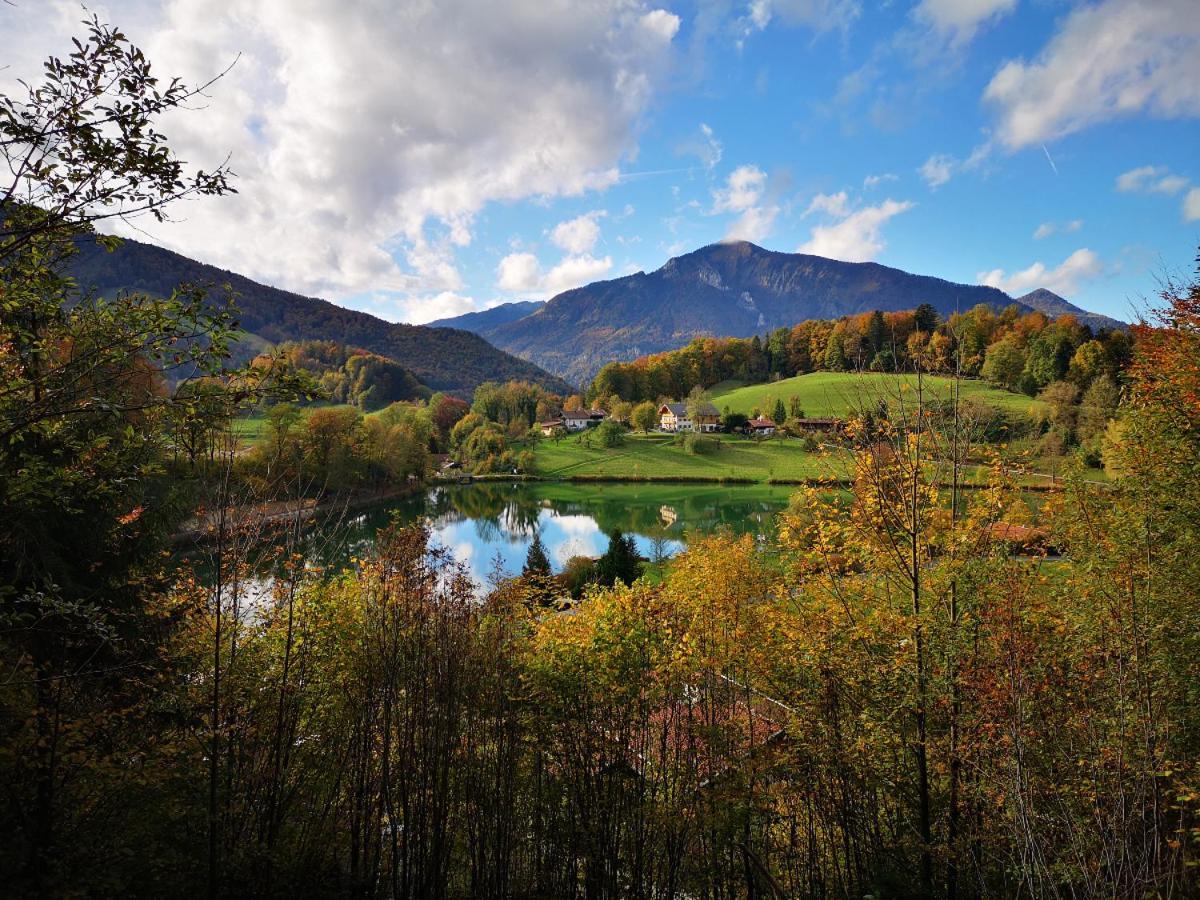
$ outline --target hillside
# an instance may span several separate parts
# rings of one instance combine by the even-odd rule
[[[426,323],[428,327],[440,327],[460,329],[478,334],[519,319],[531,314],[544,305],[544,301],[517,301],[501,304],[485,310],[463,314],[458,316],[441,319]]]
[[[1071,303],[1060,296],[1046,289],[1038,289],[1017,298],[1017,302],[1054,318],[1067,314],[1074,315],[1080,322],[1095,330],[1106,329],[1128,329],[1127,323],[1102,314],[1090,312]]]
[[[80,243],[80,253],[71,260],[69,270],[81,288],[110,296],[127,289],[164,297],[181,283],[219,287],[228,284],[235,293],[242,328],[248,333],[241,355],[251,357],[267,344],[307,340],[330,340],[376,353],[395,361],[430,388],[466,394],[483,381],[517,379],[532,381],[556,392],[567,392],[570,386],[535,365],[495,348],[484,339],[467,331],[392,323],[369,314],[340,307],[325,300],[303,296],[254,282],[246,277],[199,262],[162,248],[128,239],[111,254],[89,241]]]
[[[587,383],[603,364],[678,347],[700,335],[746,337],[814,318],[826,319],[875,310],[890,311],[911,309],[928,302],[943,315],[984,303],[1000,309],[1016,302],[997,288],[959,284],[871,263],[848,263],[811,255],[772,252],[745,241],[713,244],[669,261],[658,270],[596,283],[559,294],[529,316],[480,332],[496,345],[577,383]]]
[[[777,399],[782,400],[786,408],[792,397],[797,397],[806,416],[845,416],[854,410],[876,406],[879,398],[892,399],[915,388],[916,376],[904,375],[816,372],[770,383],[743,386],[733,383],[718,385],[711,391],[714,405],[723,410],[727,406],[734,412],[749,414],[756,408],[769,417]],[[1006,391],[978,380],[964,379],[961,383],[962,398],[980,400],[1000,410],[1016,415],[1028,415],[1035,401],[1027,396]],[[924,388],[935,398],[949,398],[953,379],[941,376],[924,376]]]

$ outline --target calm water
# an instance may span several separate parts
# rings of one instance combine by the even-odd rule
[[[609,532],[615,528],[634,536],[639,552],[649,559],[669,557],[684,548],[688,533],[710,533],[722,527],[737,533],[750,533],[763,540],[774,535],[776,515],[786,506],[792,489],[786,487],[640,484],[480,484],[432,488],[425,494],[351,513],[331,532],[317,529],[313,539],[326,543],[323,563],[336,565],[369,550],[377,531],[392,521],[410,523],[423,518],[429,525],[434,543],[448,548],[479,585],[484,585],[498,562],[509,575],[520,571],[534,534],[539,531],[555,572],[572,556],[597,557],[607,549]]]

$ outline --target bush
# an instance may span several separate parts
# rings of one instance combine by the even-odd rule
[[[624,444],[625,428],[617,422],[610,419],[599,424],[595,430],[595,436],[599,446],[607,448],[617,447]]]
[[[719,440],[694,432],[684,432],[676,439],[688,454],[699,455],[706,455],[714,453],[719,449]]]

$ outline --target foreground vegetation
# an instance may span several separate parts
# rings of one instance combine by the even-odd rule
[[[466,403],[391,405],[370,421],[348,406],[294,418],[286,405],[244,478],[235,440],[191,440],[224,432],[232,413],[307,390],[276,364],[229,368],[236,312],[192,290],[167,298],[83,298],[55,267],[112,207],[157,211],[181,194],[224,194],[227,173],[187,173],[153,127],[158,113],[195,95],[177,82],[157,89],[142,54],[98,21],[72,57],[48,65],[45,86],[22,103],[0,102],[0,146],[23,191],[0,194],[0,777],[0,882],[9,896],[656,897],[1190,897],[1200,891],[1194,864],[1200,839],[1200,283],[1167,286],[1155,325],[1140,327],[1114,420],[1095,419],[1114,487],[1096,492],[1077,479],[1041,511],[1059,561],[1012,553],[1005,536],[1028,509],[999,464],[984,490],[960,491],[983,421],[916,391],[902,413],[853,417],[843,458],[851,490],[835,499],[813,488],[796,492],[773,548],[723,534],[699,540],[655,579],[639,579],[627,542],[595,566],[595,585],[572,607],[536,558],[519,577],[497,577],[484,595],[421,527],[389,529],[345,571],[322,571],[295,523],[268,541],[246,507],[319,467],[359,478],[443,438],[489,464],[510,454],[541,402],[523,385],[493,386]],[[199,503],[212,513],[217,534],[200,566],[165,553],[167,535]],[[1052,428],[1080,429],[1066,396],[1055,401]],[[276,574],[266,595],[248,577],[267,563]]]

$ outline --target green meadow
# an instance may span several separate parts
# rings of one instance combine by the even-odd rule
[[[875,407],[881,399],[892,405],[914,401],[917,384],[917,376],[876,373],[816,372],[774,382],[748,385],[730,380],[717,385],[711,391],[714,404],[720,409],[749,415],[755,408],[768,417],[778,399],[788,408],[791,397],[798,397],[805,414],[810,417],[842,417],[854,410]],[[962,399],[979,400],[1007,413],[1028,415],[1037,403],[1031,398],[995,387],[981,380],[963,378],[960,382]],[[929,375],[921,379],[928,399],[949,399],[952,395],[954,378]]]
[[[816,479],[842,476],[844,469],[843,451],[838,450],[831,454],[805,451],[799,439],[775,438],[759,442],[741,435],[712,435],[708,453],[691,453],[670,434],[627,434],[621,446],[608,448],[600,447],[594,436],[586,434],[539,441],[534,449],[536,474],[548,479],[595,478],[660,479],[700,478],[707,479],[746,479],[755,481]]]

